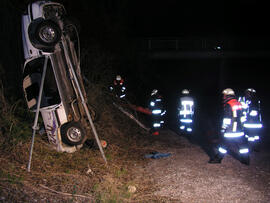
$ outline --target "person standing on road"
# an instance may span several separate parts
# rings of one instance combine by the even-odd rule
[[[183,89],[182,92],[179,103],[178,108],[179,127],[181,131],[182,131],[189,134],[192,133],[193,129],[193,125],[194,107],[194,101],[192,97],[190,95],[190,91],[186,89]]]
[[[223,90],[222,95],[223,93],[223,112],[220,136],[218,145],[216,147],[216,155],[210,158],[209,163],[221,163],[221,161],[228,151],[232,149],[237,149],[237,154],[241,159],[243,163],[249,164],[249,150],[247,141],[245,137],[242,125],[240,119],[242,115],[242,106],[240,102],[236,99],[234,91],[230,88],[228,88]]]
[[[242,101],[242,103],[245,108],[243,114],[244,112],[244,120],[243,124],[245,135],[247,138],[251,149],[258,151],[258,145],[259,143],[261,130],[263,125],[262,124],[261,114],[260,109],[260,102],[258,98],[257,97],[255,89],[251,88],[249,88],[245,90],[244,98],[243,96]]]
[[[149,108],[151,112],[151,117],[152,122],[151,133],[154,135],[159,135],[159,131],[162,127],[164,124],[164,115],[166,114],[166,110],[164,109],[163,98],[159,93],[157,89],[153,89],[151,93],[149,105]]]

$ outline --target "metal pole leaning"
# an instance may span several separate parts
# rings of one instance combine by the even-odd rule
[[[30,151],[28,166],[27,168],[28,172],[30,172],[31,166],[32,155],[34,146],[34,142],[36,131],[39,127],[38,126],[38,120],[40,108],[41,101],[43,89],[44,83],[47,67],[48,60],[48,56],[45,56],[45,59],[43,69],[41,81],[40,86],[38,98],[37,106],[35,115],[34,124],[32,128],[33,129],[32,140]]]
[[[69,54],[68,51],[65,40],[62,40],[63,48],[64,46],[64,51],[67,61],[69,65],[70,70],[74,81],[78,89],[79,95],[80,97],[85,111],[94,135],[100,151],[102,156],[104,160],[106,165],[107,165],[107,160],[105,156],[104,152],[99,139],[95,126],[93,123],[90,113],[81,90],[81,88],[72,64],[70,60]]]

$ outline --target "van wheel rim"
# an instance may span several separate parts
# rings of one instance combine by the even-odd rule
[[[54,40],[56,39],[56,32],[53,28],[48,26],[45,26],[41,28],[39,35],[42,40],[47,43],[51,43],[55,41]]]
[[[81,132],[78,128],[72,127],[70,128],[69,128],[67,132],[67,136],[69,140],[74,142],[78,142],[80,141],[82,137],[82,133]]]

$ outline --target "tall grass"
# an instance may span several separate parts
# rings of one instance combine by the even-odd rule
[[[23,98],[16,100],[12,98],[7,98],[5,93],[6,89],[3,82],[4,74],[1,74],[0,83],[0,148],[7,150],[11,150],[17,143],[26,141],[30,137],[31,133],[31,122],[33,121],[33,117],[27,108],[23,99]],[[0,73],[4,73],[2,65],[0,63]]]

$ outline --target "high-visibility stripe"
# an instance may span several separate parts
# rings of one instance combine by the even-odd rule
[[[250,116],[257,116],[258,115],[258,111],[254,110],[253,109],[250,113]]]
[[[226,125],[230,125],[231,123],[231,119],[229,118],[224,118],[223,120],[223,124]]]
[[[220,153],[225,154],[227,153],[227,150],[221,147],[218,148],[218,149]]]
[[[181,104],[184,105],[193,105],[195,103],[192,101],[182,101]]]
[[[237,113],[236,110],[233,110],[233,117],[236,118],[237,117]]]
[[[192,119],[180,119],[181,122],[186,123],[192,123]]]
[[[244,132],[235,132],[233,133],[224,133],[224,137],[229,138],[235,138],[244,136]]]
[[[246,128],[262,128],[262,124],[258,123],[253,124],[249,123],[244,123],[243,127],[244,126]]]
[[[249,152],[249,149],[247,148],[243,148],[239,150],[239,153],[244,154]]]
[[[155,123],[154,122],[153,127],[160,127],[162,125],[159,123]]]
[[[233,130],[231,131],[236,132],[237,128],[237,122],[235,120],[233,123]]]
[[[156,109],[152,111],[152,114],[160,114],[162,111],[160,109]]]
[[[192,111],[184,110],[182,111],[181,109],[180,114],[181,115],[189,115],[193,113]]]

